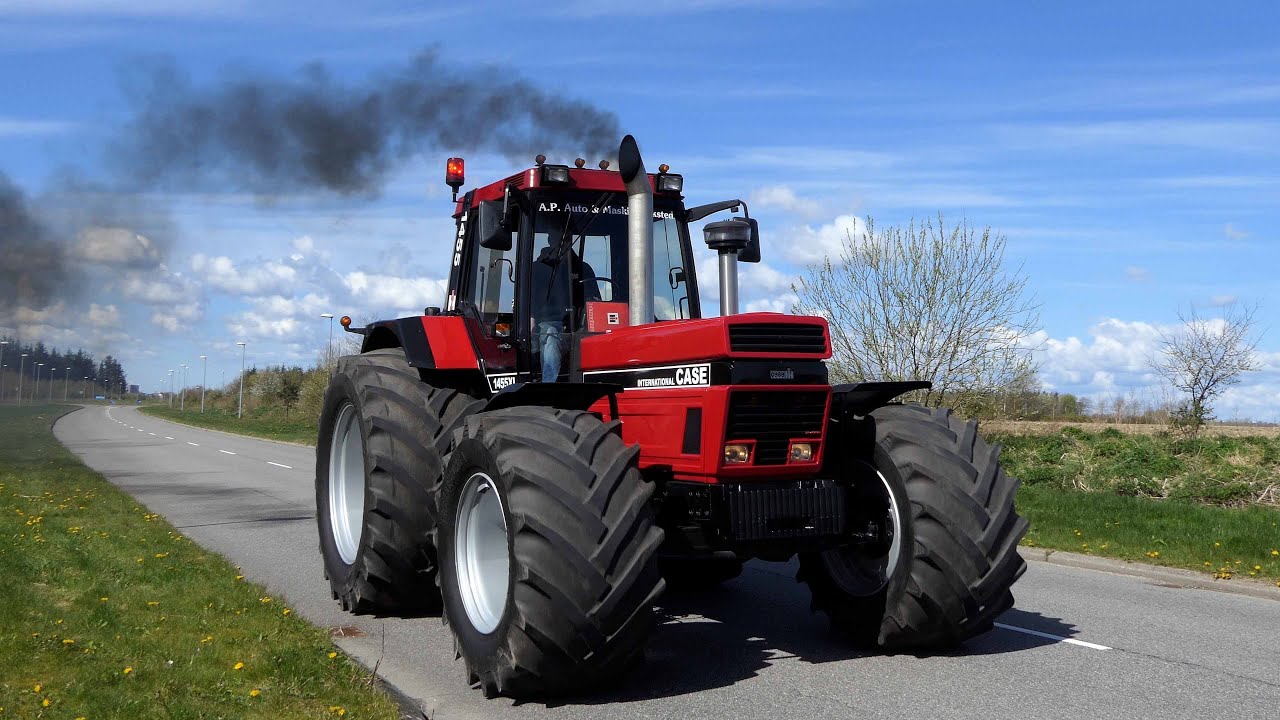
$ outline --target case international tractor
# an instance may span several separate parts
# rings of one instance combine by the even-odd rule
[[[334,596],[349,612],[378,614],[443,613],[471,683],[489,696],[554,696],[588,689],[617,678],[641,659],[664,587],[722,582],[736,576],[747,559],[786,562],[798,556],[798,577],[812,592],[812,603],[852,645],[889,650],[946,648],[985,631],[1014,602],[1009,588],[1026,568],[1015,549],[1028,524],[1013,509],[1018,481],[1002,472],[998,449],[949,411],[893,402],[928,382],[870,382],[831,386],[825,361],[833,351],[824,318],[738,312],[737,263],[760,261],[759,228],[740,199],[685,208],[681,175],[646,172],[636,142],[628,135],[620,145],[617,170],[549,164],[540,155],[536,166],[457,197],[464,180],[462,159],[450,158],[445,179],[454,191],[456,231],[445,307],[352,329],[364,335],[360,354],[341,358],[327,392],[318,437],[316,490],[321,553]],[[716,212],[741,210],[743,216],[708,223],[702,232],[719,259],[719,317],[702,317],[689,225]]]

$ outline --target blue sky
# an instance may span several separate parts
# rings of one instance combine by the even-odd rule
[[[101,148],[135,109],[125,91],[141,66],[169,60],[199,86],[239,72],[291,75],[308,62],[322,60],[340,79],[356,82],[432,46],[454,67],[492,66],[616,114],[623,131],[636,134],[650,164],[665,162],[685,175],[689,203],[747,197],[764,231],[765,261],[742,277],[744,298],[753,309],[786,309],[794,277],[868,215],[880,226],[943,214],[1006,234],[1009,263],[1022,264],[1041,306],[1042,382],[1055,389],[1105,398],[1162,399],[1144,359],[1190,303],[1210,315],[1225,301],[1258,302],[1261,328],[1276,326],[1280,303],[1273,290],[1280,193],[1280,11],[1261,3],[1167,4],[1157,11],[1142,4],[742,2],[713,0],[535,3],[337,3],[12,0],[0,4],[0,169],[37,199],[66,168],[108,181]],[[438,302],[451,224],[441,169],[452,148],[428,146],[395,170],[378,198],[340,198],[318,192],[263,199],[230,189],[149,198],[170,211],[171,227],[127,264],[79,249],[98,281],[86,297],[0,319],[0,330],[121,358],[133,381],[154,389],[171,368],[208,353],[211,379],[238,368],[237,340],[247,340],[250,364],[309,363],[327,341],[326,311],[366,318]],[[1280,420],[1280,329],[1260,343],[1265,370],[1250,376],[1219,403],[1219,414]],[[517,168],[506,157],[469,155],[468,179],[485,182]]]

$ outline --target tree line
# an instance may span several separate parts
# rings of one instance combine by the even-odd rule
[[[18,388],[18,377],[22,378],[24,395],[35,390],[34,381],[39,377],[42,382],[50,379],[67,385],[67,395],[80,395],[74,389],[82,390],[86,378],[95,392],[119,395],[128,391],[127,377],[122,365],[110,354],[99,360],[82,349],[61,351],[56,348],[46,347],[43,342],[24,343],[13,337],[0,337],[7,344],[0,345],[3,366],[0,370],[5,376],[3,401],[14,401]],[[54,391],[54,398],[61,398],[63,394]]]

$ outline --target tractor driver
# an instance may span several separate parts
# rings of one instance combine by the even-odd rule
[[[532,274],[532,317],[536,330],[537,346],[541,352],[542,382],[555,382],[559,376],[564,351],[563,332],[571,329],[568,324],[575,309],[582,307],[585,301],[601,300],[596,274],[592,267],[578,256],[571,246],[558,257],[554,239],[548,233],[546,246],[542,248],[533,265]],[[575,279],[571,274],[578,269],[579,277]]]

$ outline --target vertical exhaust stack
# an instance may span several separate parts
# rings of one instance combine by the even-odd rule
[[[618,154],[620,173],[626,187],[628,198],[628,246],[629,324],[634,326],[653,322],[653,272],[652,268],[653,194],[648,175],[645,170],[640,152],[633,136],[627,134],[621,142]]]
[[[739,253],[746,249],[750,242],[752,233],[752,226],[746,221],[737,218],[711,223],[704,227],[704,239],[709,248],[718,252],[719,267],[720,313],[722,317],[738,314],[739,310],[738,289],[738,269]]]

